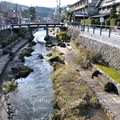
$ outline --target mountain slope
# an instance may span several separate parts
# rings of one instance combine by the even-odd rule
[[[54,12],[54,9],[49,8],[45,7],[41,7],[37,6],[35,7],[36,9],[36,16],[44,17],[48,17],[50,14]]]
[[[2,5],[2,7],[7,9],[7,10],[11,9],[16,10],[16,9],[19,10],[25,10],[26,8],[26,11],[29,7],[24,5],[16,4],[10,2],[6,2],[6,0],[4,3],[4,0],[1,4],[0,2],[0,8]],[[35,6],[37,7],[35,7],[36,12],[36,16],[39,17],[48,17],[53,11],[54,13],[54,9],[46,7]]]

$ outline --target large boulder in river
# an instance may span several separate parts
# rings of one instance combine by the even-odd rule
[[[63,41],[63,43],[61,43],[60,47],[66,47],[66,45]]]
[[[50,37],[48,34],[47,36],[45,36],[44,40],[47,41],[51,38]]]
[[[62,59],[61,60],[59,56],[52,56],[54,57],[50,57],[48,61],[52,64],[54,62],[58,62],[62,64],[65,64],[63,60]]]
[[[43,55],[41,54],[37,56],[39,57],[37,58],[44,59]]]
[[[27,57],[31,56],[31,52],[35,51],[33,49],[28,47],[29,48],[24,48],[18,56],[18,60],[19,59],[24,62],[25,58],[24,60],[24,56],[28,56]]]
[[[28,76],[32,71],[33,73],[33,69],[32,69],[27,66],[21,65],[23,66],[17,67],[12,67],[11,69],[15,76],[15,79],[24,78]]]

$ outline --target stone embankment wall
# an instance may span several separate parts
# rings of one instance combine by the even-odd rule
[[[8,29],[4,30],[1,30],[0,33],[0,41],[4,40],[3,39],[8,37],[11,33],[12,32]]]
[[[68,34],[72,35],[71,36],[71,40],[76,40],[80,41],[81,45],[83,45],[83,46],[91,51],[99,53],[102,55],[102,59],[106,62],[109,63],[110,66],[115,68],[120,69],[120,48],[118,47],[116,47],[113,45],[108,44],[101,41],[99,41],[99,35],[98,38],[98,42],[96,39],[87,37],[87,35],[85,38],[84,34],[82,37],[82,33],[79,31],[75,29],[71,28],[68,30]]]

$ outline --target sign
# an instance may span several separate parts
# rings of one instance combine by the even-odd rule
[[[104,22],[104,18],[102,16],[100,19],[101,24],[102,23]]]

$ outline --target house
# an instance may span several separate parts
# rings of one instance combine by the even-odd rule
[[[10,10],[8,13],[7,18],[8,16],[9,23],[16,24],[16,23],[20,23],[21,21],[22,16],[21,15],[19,12],[15,12],[14,10]]]

